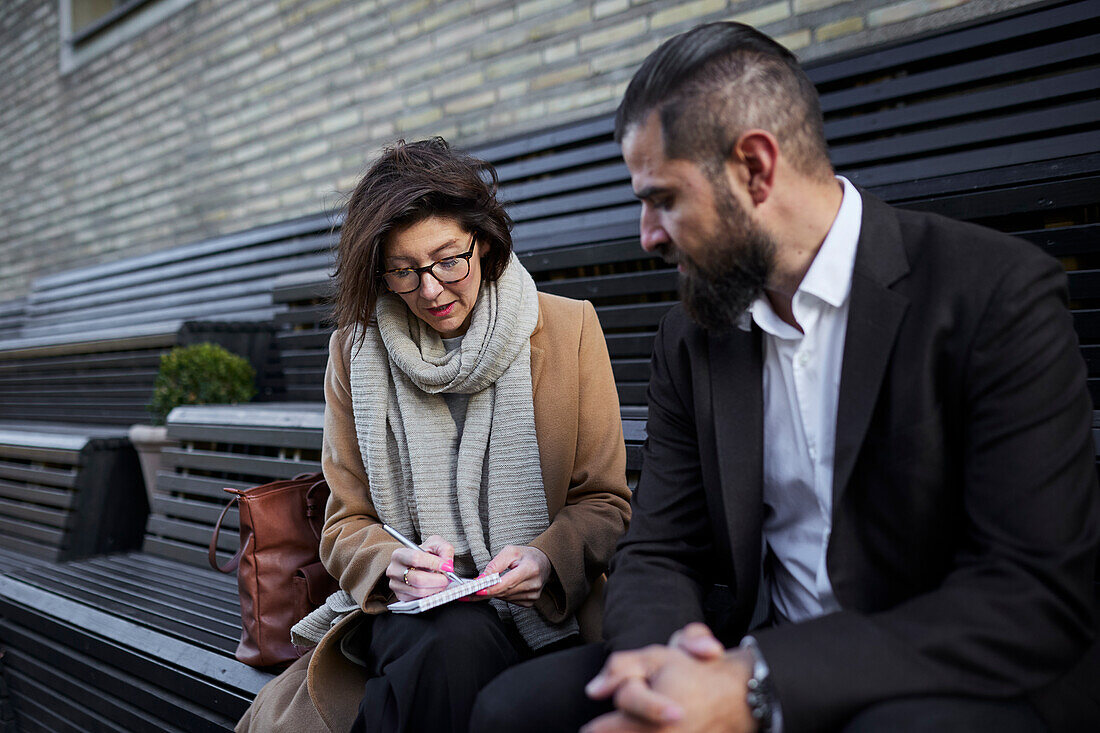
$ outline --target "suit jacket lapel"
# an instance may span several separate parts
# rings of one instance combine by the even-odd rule
[[[760,330],[754,324],[751,332],[737,330],[724,334],[709,334],[710,393],[713,412],[714,439],[723,506],[734,565],[737,599],[745,598],[756,583],[761,562],[761,545],[763,469],[763,443],[762,342]]]
[[[849,312],[839,391],[834,468],[833,495],[834,512],[848,483],[871,419],[898,330],[908,305],[908,298],[890,289],[891,285],[908,272],[908,261],[902,245],[901,232],[896,216],[890,207],[861,190],[863,213],[851,288]]]

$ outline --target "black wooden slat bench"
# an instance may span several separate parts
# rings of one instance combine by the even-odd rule
[[[235,578],[209,569],[206,550],[218,515],[229,498],[222,487],[242,488],[319,469],[322,411],[320,405],[267,405],[179,408],[169,417],[169,436],[181,444],[169,452],[160,474],[142,551],[61,563],[41,563],[32,568],[6,566],[0,579],[0,633],[6,652],[2,662],[25,729],[54,729],[58,719],[84,729],[131,731],[224,731],[230,729],[271,673],[250,668],[232,658],[240,636],[240,611]],[[238,517],[235,508],[227,514],[221,535],[222,561],[237,548]]]
[[[282,308],[271,297],[275,276],[299,268],[322,267],[331,260],[331,218],[319,216],[164,251],[39,278],[24,303],[5,304],[0,313],[18,316],[18,336],[0,339],[0,546],[51,559],[66,559],[139,547],[147,509],[142,480],[123,426],[149,422],[148,406],[161,356],[173,346],[213,341],[246,358],[257,368],[259,387],[271,356],[272,317]],[[57,507],[58,481],[68,481],[69,505]],[[64,440],[67,452],[59,452],[56,442]],[[115,525],[132,524],[125,532]]]
[[[139,546],[147,507],[136,454],[125,435],[110,429],[7,422],[0,424],[0,532],[2,548],[22,556],[44,560],[62,560],[130,549]]]
[[[5,678],[13,685],[20,721],[35,730],[72,726],[71,721],[108,721],[118,729],[224,730],[267,676],[232,661],[236,597],[232,580],[205,569],[205,540],[222,501],[222,486],[246,486],[316,466],[329,324],[325,323],[328,270],[324,265],[284,274],[274,289],[280,358],[275,377],[283,396],[309,404],[186,409],[173,416],[169,431],[184,442],[160,475],[143,552],[22,570],[0,555],[0,633],[7,648]],[[1071,2],[1020,11],[968,27],[811,65],[809,73],[821,90],[827,131],[840,171],[892,203],[986,224],[1024,237],[1061,259],[1070,275],[1071,303],[1095,398],[1100,374],[1100,185],[1100,145],[1097,118],[1100,5]],[[594,301],[606,334],[620,395],[630,468],[636,472],[645,435],[644,395],[653,336],[660,318],[675,301],[675,276],[669,267],[638,248],[638,209],[611,133],[611,119],[606,116],[479,147],[472,151],[497,165],[515,223],[515,249],[542,289]],[[235,539],[231,530],[223,536],[222,553],[234,551]],[[1100,416],[1093,430],[1100,454]]]

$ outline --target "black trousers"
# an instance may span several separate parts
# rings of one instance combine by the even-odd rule
[[[527,646],[513,628],[505,625],[487,602],[456,602],[419,615],[383,614],[374,618],[369,633],[362,634],[363,646],[355,652],[365,660],[373,677],[366,683],[358,715],[352,727],[353,733],[406,731],[411,733],[465,731],[475,697],[485,684],[507,668],[530,656]]]
[[[600,671],[607,654],[601,645],[590,644],[537,658],[508,669],[486,686],[478,696],[471,718],[470,733],[506,733],[512,731],[527,733],[573,733],[587,721],[613,709],[609,702],[593,702],[584,695],[584,685]],[[922,697],[883,702],[861,712],[841,729],[841,733],[1028,733],[1041,733],[1047,729],[1030,704],[1021,700],[987,700],[946,697]]]

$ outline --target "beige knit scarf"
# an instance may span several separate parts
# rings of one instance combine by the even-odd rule
[[[549,521],[534,422],[529,340],[538,320],[538,298],[534,282],[513,254],[500,279],[482,286],[460,348],[447,353],[439,334],[414,315],[396,295],[382,296],[375,310],[377,328],[366,328],[362,349],[353,349],[350,379],[357,436],[369,479],[371,497],[380,519],[408,536],[422,539],[437,534],[455,545],[457,573],[474,576],[507,544],[526,545],[546,530]],[[492,600],[501,618],[511,618],[524,639],[533,650],[577,632],[575,620],[552,625],[534,610]],[[458,429],[444,399],[443,393],[469,394],[464,424]]]

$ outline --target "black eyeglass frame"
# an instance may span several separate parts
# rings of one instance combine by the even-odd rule
[[[415,291],[421,287],[423,273],[428,272],[441,284],[452,284],[460,282],[467,278],[472,270],[470,263],[477,241],[476,233],[471,235],[471,241],[469,249],[465,252],[435,261],[426,266],[416,267],[396,268],[381,272],[379,276],[388,290],[396,294],[407,294]],[[437,275],[434,268],[445,261],[463,259],[467,262],[467,271],[463,276],[454,280],[445,280]],[[386,275],[404,271],[416,273],[416,285],[412,289],[404,291],[394,290],[386,279]]]

